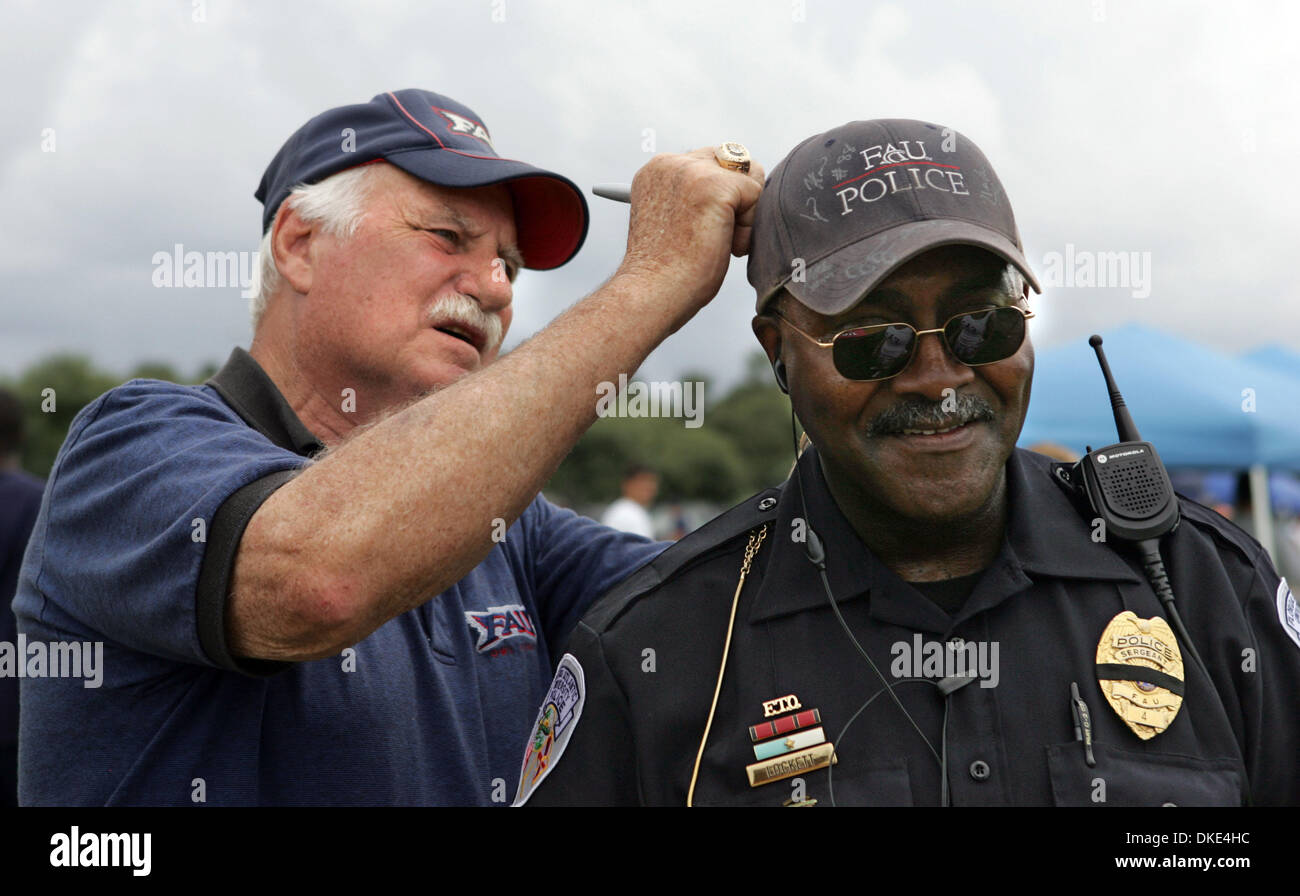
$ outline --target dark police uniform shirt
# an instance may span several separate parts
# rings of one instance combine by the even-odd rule
[[[339,805],[344,804],[508,804],[518,773],[517,751],[553,671],[553,653],[592,600],[663,549],[643,538],[611,530],[537,497],[478,567],[444,593],[389,621],[338,657],[299,663],[254,662],[232,655],[225,641],[224,609],[238,541],[257,507],[322,449],[255,361],[238,348],[222,371],[201,388],[135,380],[98,398],[75,419],[53,469],[13,605],[27,641],[102,644],[101,677],[27,677],[22,680],[19,795],[21,804]]]
[[[1214,680],[1208,682],[1184,651],[1186,699],[1168,729],[1146,741],[1135,735],[1103,697],[1096,669],[1098,643],[1111,618],[1128,609],[1144,619],[1167,616],[1136,562],[1121,547],[1092,541],[1093,528],[1054,473],[1052,460],[1017,448],[1006,466],[1010,521],[1000,553],[952,617],[881,564],[857,537],[827,491],[814,449],[800,459],[810,521],[825,545],[829,583],[848,624],[933,746],[942,754],[944,714],[950,803],[1078,805],[1300,803],[1300,633],[1283,622],[1294,601],[1258,543],[1211,511],[1183,498],[1181,524],[1161,545],[1180,612]],[[716,682],[732,603],[747,541],[766,524],[767,532],[741,593],[720,697],[700,766],[693,804],[771,805],[807,800],[836,805],[940,805],[940,766],[835,620],[816,570],[793,535],[803,514],[794,477],[783,487],[758,494],[678,543],[594,605],[566,647],[583,671],[585,694],[571,737],[527,804],[684,804]],[[748,728],[764,721],[763,702],[788,695],[820,713],[827,740],[837,743],[838,764],[751,788],[745,766],[756,761]],[[946,698],[905,659],[914,647],[955,638],[982,645],[997,662]],[[1091,713],[1093,766],[1076,736],[1070,701],[1073,682]]]

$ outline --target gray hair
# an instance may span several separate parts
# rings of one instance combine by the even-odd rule
[[[1003,277],[1004,287],[1011,299],[1011,305],[1024,299],[1026,279],[1019,269],[1013,263],[1007,263]]]
[[[296,186],[282,204],[282,209],[292,207],[305,222],[319,222],[324,232],[346,239],[354,234],[365,213],[365,202],[369,194],[375,165],[362,165],[333,175],[317,183]],[[263,236],[259,249],[259,261],[255,275],[253,298],[249,299],[253,330],[257,328],[270,299],[280,285],[280,276],[271,248],[271,237],[274,225]]]

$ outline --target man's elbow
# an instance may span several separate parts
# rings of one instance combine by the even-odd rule
[[[282,576],[275,585],[249,583],[245,588],[237,580],[228,598],[227,628],[231,651],[245,658],[286,661],[306,661],[334,656],[363,638],[375,627],[369,624],[369,606],[363,577],[353,573],[331,573],[318,569],[298,576]]]

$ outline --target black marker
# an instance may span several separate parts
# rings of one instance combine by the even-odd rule
[[[1076,741],[1083,741],[1086,762],[1089,767],[1094,767],[1096,763],[1092,748],[1092,731],[1089,708],[1081,696],[1076,682],[1071,682],[1071,709],[1074,720],[1074,730]]]

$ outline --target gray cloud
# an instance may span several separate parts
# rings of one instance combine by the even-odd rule
[[[1292,250],[1297,190],[1290,171],[1300,133],[1296,80],[1285,67],[1300,13],[1290,4],[1250,4],[1245,11],[1210,4],[1097,2],[896,5],[807,0],[803,22],[792,0],[753,2],[739,18],[726,3],[624,4],[515,0],[363,7],[328,2],[263,4],[208,0],[197,23],[192,0],[129,4],[10,4],[1,74],[10,87],[0,130],[0,186],[8,212],[0,226],[0,268],[8,288],[0,330],[0,372],[10,373],[55,350],[85,351],[112,368],[156,358],[189,370],[247,340],[246,303],[237,289],[154,289],[152,255],[180,243],[197,251],[255,250],[260,209],[251,195],[267,161],[292,130],[319,110],[399,87],[424,86],[462,99],[484,116],[500,152],[560,170],[582,185],[629,178],[648,157],[642,146],[650,130],[660,152],[740,139],[770,168],[800,139],[856,117],[907,116],[948,123],[977,141],[995,163],[1013,200],[1031,263],[1065,249],[1150,252],[1151,295],[1138,299],[1125,289],[1052,288],[1036,302],[1035,341],[1042,347],[1136,319],[1239,349],[1274,340],[1300,348],[1300,295],[1285,272]],[[716,301],[649,358],[642,373],[663,380],[690,369],[731,382],[756,344],[748,327],[753,301],[739,261]],[[519,284],[512,346],[605,279],[617,266],[625,240],[627,207],[592,198],[592,232],[580,258],[559,272],[525,274]],[[56,131],[56,152],[41,152],[44,128]]]

